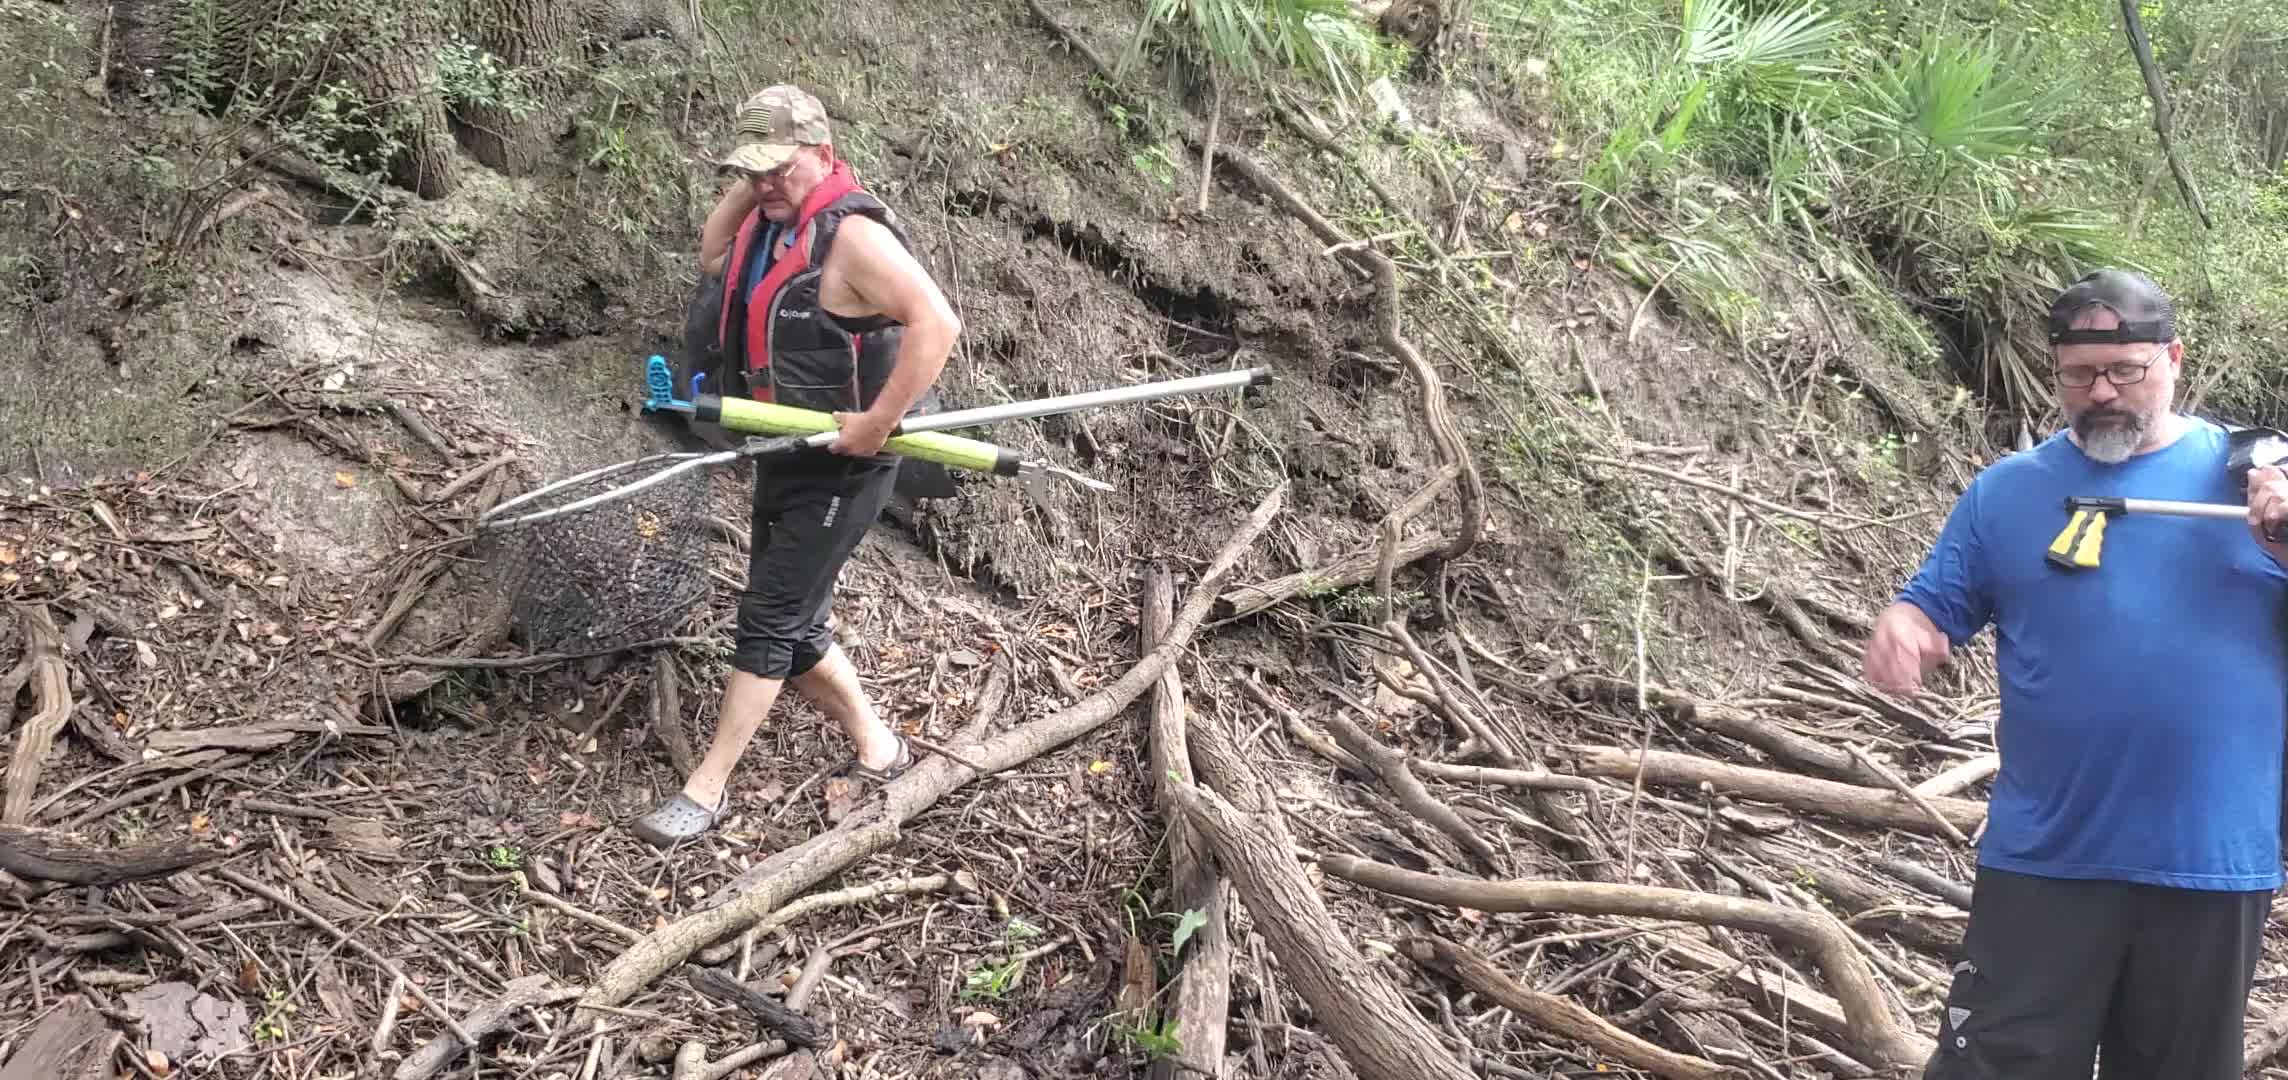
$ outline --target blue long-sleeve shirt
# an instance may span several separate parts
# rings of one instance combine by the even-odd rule
[[[2288,712],[2288,575],[2251,538],[2243,521],[2154,515],[2115,515],[2105,526],[2100,567],[2067,571],[2045,560],[2046,549],[2067,522],[2067,496],[2111,496],[2237,503],[2245,499],[2226,473],[2227,432],[2197,419],[2173,445],[2111,466],[2092,461],[2062,432],[1981,472],[1955,506],[1928,556],[1899,598],[1922,609],[1958,648],[1989,624],[1995,626],[2002,701],[1996,736],[2000,757],[1979,863],[2012,872],[2219,890],[2266,890],[2281,885],[2280,834],[2284,725]]]

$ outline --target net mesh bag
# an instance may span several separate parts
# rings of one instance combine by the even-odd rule
[[[671,634],[707,594],[707,470],[681,469],[627,492],[614,492],[693,456],[670,453],[605,467],[549,485],[497,507],[478,526],[477,548],[490,580],[506,601],[516,634],[533,652],[591,656]]]

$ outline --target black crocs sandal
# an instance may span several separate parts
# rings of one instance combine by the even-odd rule
[[[712,812],[679,790],[674,795],[647,814],[631,823],[630,831],[648,843],[663,848],[698,837],[714,826],[728,810],[730,795],[728,789],[724,792],[721,804]]]
[[[898,756],[890,766],[880,770],[869,768],[861,764],[854,764],[851,771],[857,775],[884,784],[895,780],[906,773],[915,763],[916,759],[912,753],[910,745],[903,735],[896,735],[899,747]]]

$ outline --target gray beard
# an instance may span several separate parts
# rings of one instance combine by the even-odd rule
[[[2141,414],[2118,412],[2108,412],[2103,414],[2085,414],[2074,422],[2074,429],[2084,454],[2103,464],[2117,464],[2133,456],[2146,439],[2150,425],[2147,417]]]

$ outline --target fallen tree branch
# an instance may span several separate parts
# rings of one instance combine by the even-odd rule
[[[657,930],[612,960],[600,973],[580,1006],[616,1006],[697,951],[760,921],[792,897],[898,840],[900,827],[978,774],[942,755],[924,761],[884,789],[882,802],[791,848],[776,853],[710,900],[714,905]],[[1249,515],[1212,560],[1163,641],[1127,672],[1095,693],[1047,717],[1010,729],[965,755],[995,771],[1006,770],[1089,733],[1117,715],[1149,688],[1192,638],[1214,600],[1218,583],[1283,506],[1287,488],[1275,488]]]
[[[54,738],[71,715],[74,705],[69,686],[69,666],[65,656],[63,637],[44,604],[17,605],[17,618],[24,631],[26,654],[33,664],[31,678],[37,689],[38,711],[21,727],[7,768],[4,803],[0,805],[0,824],[21,825],[27,822]]]
[[[1189,821],[1175,806],[1170,788],[1196,782],[1187,728],[1188,718],[1182,681],[1175,665],[1169,665],[1151,691],[1149,750],[1158,810],[1166,824],[1173,908],[1180,913],[1199,912],[1204,919],[1176,960],[1181,967],[1173,977],[1172,1000],[1165,1013],[1178,1037],[1180,1049],[1151,1062],[1146,1080],[1175,1080],[1186,1070],[1215,1076],[1224,1056],[1232,950],[1226,923],[1227,884],[1213,867],[1211,855]],[[1146,579],[1140,610],[1142,647],[1149,652],[1165,640],[1174,617],[1174,584],[1164,567],[1155,567]]]
[[[1466,852],[1477,858],[1486,870],[1504,872],[1498,853],[1489,841],[1455,811],[1435,797],[1410,770],[1406,753],[1383,744],[1342,715],[1340,709],[1329,709],[1322,718],[1338,742],[1354,757],[1368,764],[1396,795],[1401,806],[1453,839]]]
[[[1311,1006],[1320,1030],[1332,1038],[1361,1080],[1470,1080],[1471,1072],[1442,1047],[1437,1033],[1411,1008],[1390,979],[1367,959],[1334,920],[1319,889],[1313,885],[1292,853],[1294,847],[1283,817],[1219,724],[1207,723],[1195,731],[1203,755],[1221,763],[1235,783],[1231,802],[1200,784],[1172,786],[1171,795],[1231,877],[1257,928],[1272,948],[1280,973]]]
[[[554,985],[546,974],[535,974],[508,981],[499,997],[476,1008],[457,1024],[443,1011],[435,1014],[453,1029],[450,1034],[434,1038],[400,1064],[391,1080],[426,1080],[442,1071],[459,1057],[464,1047],[457,1039],[482,1038],[509,1030],[530,1009],[571,999],[579,994],[579,988]]]
[[[1506,1008],[1535,1027],[1586,1046],[1622,1062],[1673,1080],[1704,1080],[1736,1074],[1734,1070],[1697,1057],[1668,1050],[1612,1025],[1590,1010],[1566,998],[1529,989],[1515,982],[1490,962],[1441,937],[1412,937],[1400,943],[1401,951],[1419,965],[1439,970],[1493,1003]]]
[[[163,876],[214,859],[222,858],[235,852],[187,838],[109,849],[68,833],[20,825],[0,825],[0,868],[21,878],[80,885],[108,885]]]
[[[1763,902],[1660,887],[1617,884],[1520,880],[1491,882],[1442,877],[1343,855],[1324,855],[1318,864],[1329,874],[1378,891],[1426,902],[1490,912],[1521,912],[1650,917],[1728,926],[1778,937],[1810,953],[1830,985],[1849,1023],[1833,1033],[1863,1049],[1872,1059],[1894,1068],[1916,1068],[1929,1056],[1931,1045],[1913,1035],[1892,1011],[1868,965],[1838,922],[1824,913],[1794,910]]]
[[[1924,809],[1897,792],[1705,760],[1686,754],[1656,750],[1641,753],[1644,783],[1655,786],[1695,788],[1704,783],[1724,793],[1861,824],[1943,835],[1941,820],[1958,829],[1974,828],[1986,812],[1983,804],[1960,799],[1938,798],[1924,800],[1941,816],[1936,820]],[[1610,747],[1574,746],[1550,748],[1551,758],[1569,758],[1581,774],[1627,780],[1637,775],[1640,761],[1639,751]]]

